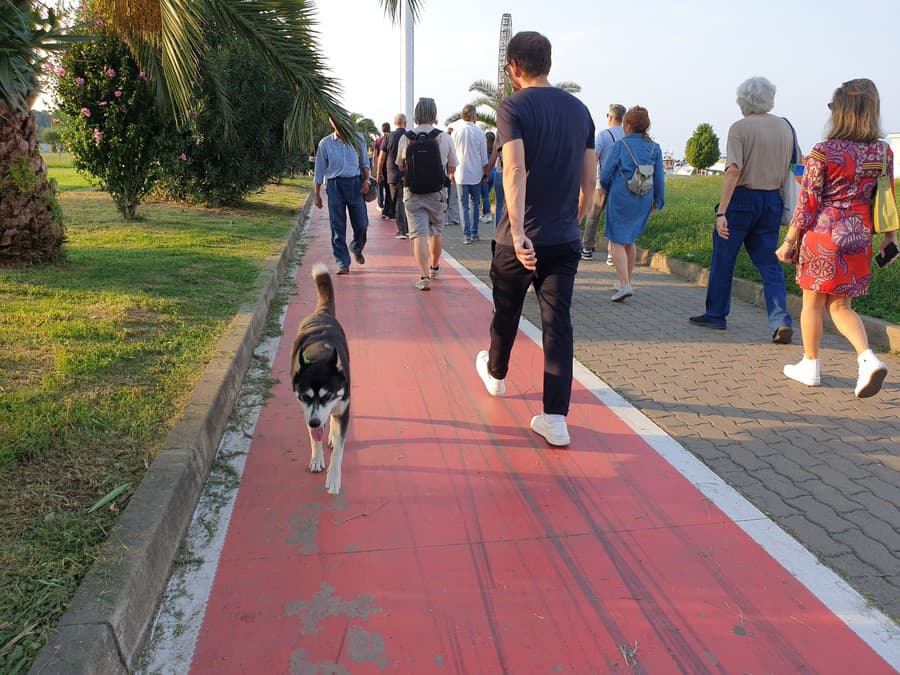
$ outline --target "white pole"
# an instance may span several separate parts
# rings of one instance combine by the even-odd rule
[[[414,126],[413,118],[414,100],[414,20],[408,0],[401,9],[401,23],[404,35],[402,54],[402,67],[403,79],[401,91],[402,95],[402,107],[407,117],[409,129]]]

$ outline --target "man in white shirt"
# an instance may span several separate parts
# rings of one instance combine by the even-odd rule
[[[455,130],[452,138],[454,143],[459,164],[455,176],[460,202],[460,210],[463,217],[465,243],[469,244],[479,241],[478,231],[482,181],[488,164],[487,142],[484,131],[475,125],[476,113],[474,105],[467,105],[463,107],[461,125]]]

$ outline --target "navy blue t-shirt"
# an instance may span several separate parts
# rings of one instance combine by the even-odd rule
[[[497,112],[498,143],[502,143],[521,138],[525,149],[526,187],[524,225],[525,233],[536,246],[554,245],[580,241],[578,210],[584,152],[595,147],[595,128],[587,107],[573,95],[554,87],[531,87],[520,90],[501,102]],[[494,238],[499,244],[512,245],[508,213],[505,209]]]

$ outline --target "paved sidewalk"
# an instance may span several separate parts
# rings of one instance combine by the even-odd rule
[[[636,271],[635,295],[619,305],[609,301],[615,276],[600,251],[595,261],[581,262],[574,301],[575,357],[796,538],[894,620],[900,619],[900,357],[881,355],[891,371],[880,395],[866,400],[855,399],[856,357],[841,336],[824,334],[822,387],[809,388],[782,377],[782,366],[801,357],[799,317],[795,317],[794,346],[773,345],[763,309],[735,300],[727,331],[713,331],[689,325],[687,317],[703,312],[706,289],[643,266]],[[447,227],[444,248],[488,284],[491,230],[486,228],[481,243],[463,246],[461,228]],[[530,295],[524,315],[540,326],[536,302]]]

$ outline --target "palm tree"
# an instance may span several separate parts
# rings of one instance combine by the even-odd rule
[[[357,113],[351,113],[350,117],[356,131],[364,136],[368,145],[371,145],[381,134],[379,129],[371,118],[365,117]]]
[[[316,43],[313,12],[306,0],[196,0],[191,2],[162,0],[86,0],[84,8],[90,16],[101,18],[105,27],[124,38],[155,88],[158,99],[180,122],[190,115],[194,86],[206,72],[204,61],[212,37],[235,36],[247,41],[256,55],[273,66],[291,92],[293,103],[286,127],[287,142],[302,142],[322,119],[330,115],[349,136],[353,123],[337,101],[339,85],[325,75],[325,67]],[[39,92],[38,75],[49,51],[61,49],[67,34],[60,27],[60,16],[36,0],[0,0],[0,187],[0,262],[47,260],[57,256],[63,239],[61,222],[40,154],[34,118],[29,110]],[[411,9],[415,18],[423,0],[378,0],[388,16],[396,22],[402,5]],[[231,108],[225,96],[219,98],[221,112],[227,120]]]
[[[489,107],[490,112],[477,111],[476,120],[486,126],[491,127],[496,127],[496,111],[500,103],[510,92],[501,93],[496,84],[487,80],[480,80],[470,84],[469,91],[481,94],[468,103],[477,108],[483,106]],[[575,94],[581,91],[581,87],[576,82],[565,81],[552,85],[569,93]],[[461,113],[457,112],[447,118],[444,124],[449,124],[461,120]]]
[[[60,28],[60,16],[54,10],[31,4],[24,0],[0,0],[0,261],[29,262],[52,259],[58,254],[64,239],[61,215],[56,200],[54,185],[48,179],[45,165],[39,151],[39,138],[34,115],[29,111],[38,94],[38,75],[49,53],[62,49],[71,41]]]

